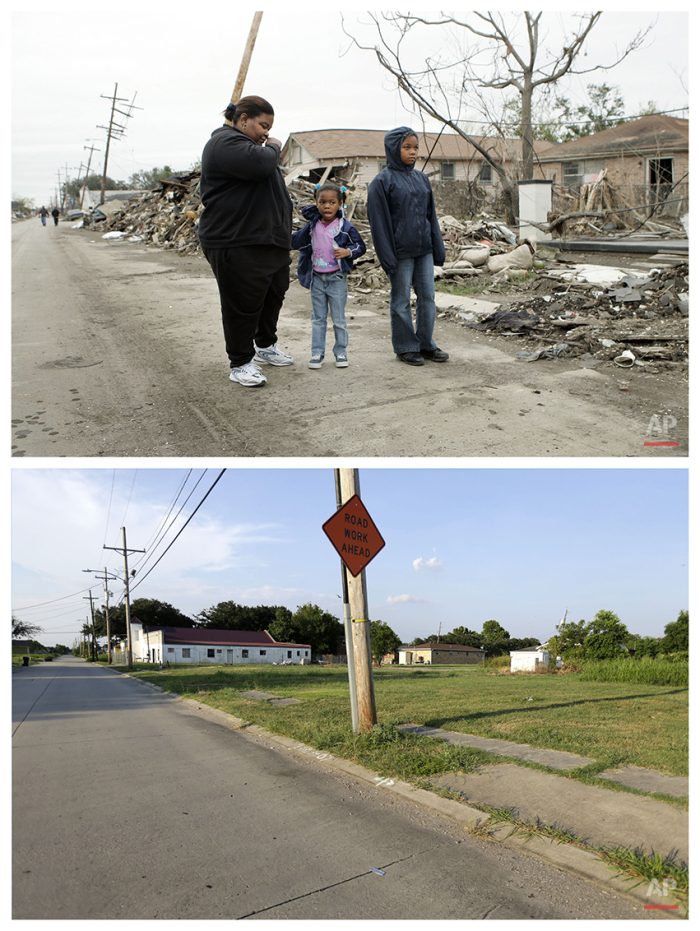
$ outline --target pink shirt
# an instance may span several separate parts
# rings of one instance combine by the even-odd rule
[[[328,225],[319,220],[313,227],[312,236],[313,249],[312,262],[314,272],[323,273],[338,271],[340,266],[333,251],[336,246],[333,237],[339,233],[342,220],[336,216]]]

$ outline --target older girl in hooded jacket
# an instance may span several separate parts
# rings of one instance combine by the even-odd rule
[[[387,133],[384,139],[387,167],[375,177],[369,186],[367,208],[374,246],[379,260],[391,282],[390,315],[393,350],[400,360],[412,365],[423,365],[426,358],[438,362],[446,361],[450,356],[434,344],[433,333],[436,316],[434,282],[434,265],[443,266],[445,259],[445,248],[437,218],[432,190],[428,177],[414,167],[418,154],[418,136],[410,127],[400,127]],[[414,328],[410,302],[412,286],[415,291],[417,302]]]

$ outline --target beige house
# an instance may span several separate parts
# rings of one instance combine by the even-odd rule
[[[454,644],[446,643],[426,643],[415,646],[399,649],[399,664],[405,665],[422,664],[473,664],[483,661],[486,655],[482,649]]]
[[[316,184],[328,177],[340,178],[358,185],[367,185],[386,165],[384,142],[385,130],[340,129],[323,130],[292,133],[286,141],[281,154],[282,165],[287,170],[286,177],[287,183],[303,175]],[[420,154],[416,167],[428,174],[434,181],[475,181],[488,188],[497,186],[498,177],[479,152],[467,141],[455,133],[418,133]],[[504,167],[512,173],[514,166],[520,159],[522,143],[519,139],[507,140],[485,137],[476,139],[485,150],[493,152],[504,160]],[[537,157],[552,148],[552,143],[539,141],[535,143]],[[431,159],[426,164],[425,159],[429,154]]]

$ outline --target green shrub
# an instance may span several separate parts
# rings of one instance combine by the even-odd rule
[[[499,668],[506,667],[510,667],[511,659],[509,655],[503,655],[501,656],[496,656],[485,659],[483,663],[484,667],[495,667]]]
[[[651,661],[639,661],[629,658],[610,660],[591,660],[582,662],[582,678],[592,681],[609,682],[629,682],[658,685],[687,687],[689,682],[689,665],[687,659],[670,662],[657,658]]]

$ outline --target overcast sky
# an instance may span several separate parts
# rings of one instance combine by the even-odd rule
[[[33,198],[37,207],[53,198],[60,178],[75,178],[88,159],[87,146],[96,145],[91,168],[102,171],[106,134],[112,93],[118,84],[118,96],[136,103],[124,140],[111,144],[108,174],[121,181],[138,171],[168,164],[176,171],[192,167],[212,130],[223,123],[221,112],[230,98],[255,9],[246,7],[200,4],[180,6],[145,3],[123,3],[108,12],[96,10],[93,4],[72,4],[69,13],[25,10],[12,13],[12,194]],[[296,4],[264,12],[244,91],[266,97],[276,110],[274,134],[284,142],[292,132],[336,127],[382,129],[408,123],[419,129],[420,121],[404,108],[399,95],[371,52],[356,49],[342,31],[340,13],[335,8],[310,9]],[[561,91],[576,105],[586,101],[586,84],[604,82],[621,90],[629,117],[650,101],[668,111],[687,107],[688,13],[642,12],[604,14],[586,45],[585,65],[609,63],[637,32],[655,24],[643,47],[617,68],[563,81]],[[544,12],[544,45],[560,48],[562,31],[576,27],[571,13]],[[368,14],[343,7],[347,29],[365,41],[375,43],[375,31],[359,24],[368,22]],[[446,33],[435,31],[420,51],[450,53]],[[479,116],[466,110],[464,118]],[[440,128],[428,122],[427,131]]]
[[[592,469],[466,469],[360,468],[361,498],[387,544],[366,569],[370,619],[386,621],[405,642],[462,625],[480,631],[485,620],[496,619],[515,637],[549,637],[567,608],[569,619],[590,621],[601,608],[616,612],[632,633],[659,636],[687,605],[687,471],[679,468]],[[261,468],[229,468],[161,562],[148,574],[222,470],[150,469],[14,469],[12,481],[13,614],[45,629],[38,639],[50,647],[59,642],[71,647],[88,615],[88,587],[102,604],[102,584],[87,569],[123,575],[123,557],[106,547],[121,547],[121,526],[127,527],[127,547],[148,552],[129,556],[129,567],[136,570],[131,597],[158,598],[192,616],[222,601],[295,607],[311,601],[342,619],[340,560],[321,526],[336,510],[333,468]],[[123,594],[123,582],[111,584],[114,604]],[[160,540],[160,529],[170,513],[176,521]]]

